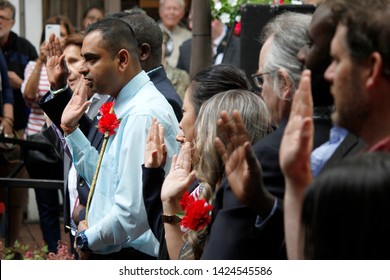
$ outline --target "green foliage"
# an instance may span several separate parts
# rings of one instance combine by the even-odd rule
[[[15,241],[12,247],[4,247],[1,241],[0,244],[0,259],[5,260],[65,260],[70,260],[75,259],[73,255],[69,254],[68,247],[60,242],[58,244],[58,254],[50,253],[49,254],[47,245],[42,245],[44,246],[36,248],[31,251],[29,245],[25,245],[20,243],[19,241]]]
[[[218,18],[222,22],[228,25],[232,24],[236,21],[240,21],[239,14],[239,9],[242,4],[276,4],[274,3],[283,4],[290,4],[292,0],[282,0],[284,1],[276,0],[211,0],[211,14],[213,19]]]
[[[10,247],[4,248],[2,243],[0,241],[0,255],[1,259],[8,260],[21,260],[25,259],[34,260],[42,260],[46,259],[46,256],[48,252],[48,247],[45,245],[40,248],[37,248],[31,251],[29,245],[25,245],[20,243],[19,241],[15,241],[15,243]]]

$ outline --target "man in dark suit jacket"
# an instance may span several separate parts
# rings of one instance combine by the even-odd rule
[[[233,31],[227,28],[225,24],[216,19],[212,22],[212,36],[214,55],[214,64],[220,64],[220,63],[232,65],[240,67],[240,39],[234,35],[230,33]],[[189,73],[190,69],[191,51],[192,39],[189,39],[180,46],[179,51],[180,52],[179,57],[178,63],[176,67],[184,70]]]
[[[141,67],[148,75],[157,88],[165,97],[172,107],[179,122],[181,121],[182,115],[182,101],[180,96],[178,95],[171,82],[167,77],[165,70],[161,64],[162,58],[162,32],[157,23],[150,17],[144,14],[130,14],[126,12],[123,12],[112,15],[112,17],[116,17],[121,19],[128,23],[133,29],[135,37],[138,42],[139,57],[141,62]]]

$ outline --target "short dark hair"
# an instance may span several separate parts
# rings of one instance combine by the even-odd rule
[[[194,106],[195,112],[198,116],[202,104],[213,96],[217,94],[228,90],[237,89],[248,90],[250,89],[250,85],[243,71],[236,67],[231,65],[220,64],[211,66],[204,70],[198,73],[193,79],[190,84],[189,88],[192,92],[191,99]]]
[[[162,32],[157,22],[152,18],[144,14],[140,13],[130,14],[125,12],[120,18],[129,24],[132,28],[134,32],[135,37],[139,46],[145,43],[149,45],[151,49],[152,55],[156,57],[156,60],[161,61],[162,51]]]
[[[304,238],[304,258],[309,259],[389,259],[388,253],[390,249],[390,241],[388,237],[390,230],[390,225],[388,218],[390,211],[390,155],[386,153],[366,153],[353,158],[347,159],[320,174],[306,191],[302,211],[302,222]]]
[[[0,10],[2,10],[8,8],[12,11],[12,19],[15,19],[15,15],[16,11],[15,7],[11,2],[7,1],[0,1]]]
[[[343,22],[348,29],[346,39],[346,43],[349,53],[354,61],[358,63],[363,62],[372,52],[379,52],[382,57],[384,66],[383,73],[386,77],[390,78],[390,51],[389,47],[390,43],[390,31],[388,26],[390,15],[390,0],[359,0],[349,9]]]
[[[134,33],[130,25],[124,21],[119,19],[113,18],[105,18],[88,26],[84,33],[85,37],[90,33],[96,31],[100,32],[103,40],[104,47],[110,52],[113,58],[121,49],[126,49],[130,54],[137,56],[137,42],[135,38]]]

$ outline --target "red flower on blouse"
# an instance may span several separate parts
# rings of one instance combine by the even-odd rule
[[[181,222],[179,224],[185,228],[188,228],[192,230],[200,230],[204,228],[211,220],[209,213],[213,208],[213,206],[208,204],[205,199],[198,199],[187,205],[186,212],[185,216],[183,217]]]
[[[102,115],[98,122],[98,131],[104,134],[107,132],[109,137],[111,134],[115,134],[116,130],[119,126],[120,125],[120,121],[115,114],[111,112],[114,102],[105,102],[107,103],[103,104],[99,110],[100,114]]]
[[[190,195],[188,191],[186,191],[183,195],[180,202],[181,209],[185,212],[189,204],[193,203],[195,201],[194,197]]]

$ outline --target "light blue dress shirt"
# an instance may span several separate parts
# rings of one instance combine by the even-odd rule
[[[311,156],[311,166],[312,172],[315,177],[320,173],[325,164],[333,154],[342,142],[347,135],[348,131],[342,128],[337,126],[333,126],[330,131],[330,136],[329,141],[326,142],[312,151]]]
[[[121,122],[116,134],[110,136],[105,150],[99,175],[88,215],[88,228],[85,232],[88,239],[89,248],[96,253],[105,254],[118,251],[124,248],[131,247],[153,256],[158,254],[158,242],[149,228],[142,193],[142,171],[141,166],[144,162],[144,153],[147,134],[154,116],[164,127],[165,142],[167,149],[167,162],[165,166],[166,174],[170,167],[172,156],[179,151],[179,144],[174,140],[179,129],[177,119],[171,106],[150,80],[146,73],[142,71],[127,84],[120,92],[115,102],[114,111]],[[91,185],[98,160],[98,153],[79,129],[65,138],[72,152],[74,163],[79,174]]]

